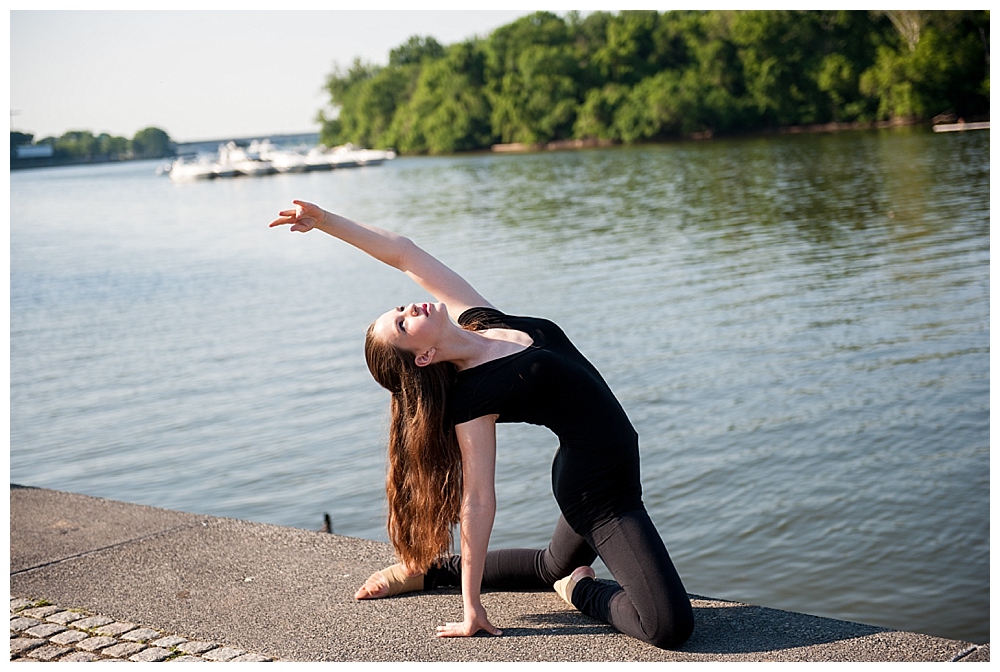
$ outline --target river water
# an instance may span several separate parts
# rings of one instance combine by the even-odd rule
[[[380,167],[173,185],[147,162],[22,171],[11,174],[10,377],[10,481],[175,509],[317,530],[328,512],[336,533],[385,541],[384,477],[387,395],[368,377],[361,338],[368,322],[388,307],[429,298],[407,279],[322,233],[294,234],[265,225],[296,197],[410,236],[455,268],[501,310],[556,320],[610,382],[640,434],[645,502],[690,592],[972,641],[989,640],[989,133],[935,134],[912,130],[740,139],[576,152],[397,159]],[[558,514],[548,482],[555,438],[544,428],[512,425],[499,428],[495,546],[543,546]]]

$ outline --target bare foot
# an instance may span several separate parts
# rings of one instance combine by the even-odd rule
[[[396,564],[373,573],[356,593],[355,599],[376,599],[424,589],[424,575],[420,573],[409,573],[402,564]]]
[[[573,606],[572,599],[572,595],[577,582],[585,578],[596,579],[596,574],[592,568],[588,566],[582,566],[577,568],[568,576],[555,582],[553,587],[557,593],[564,601]]]
[[[365,582],[355,595],[355,599],[359,600],[364,599],[377,599],[387,596],[389,591],[389,585],[388,581],[381,571],[375,571]]]

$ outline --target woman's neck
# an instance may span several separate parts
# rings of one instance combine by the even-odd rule
[[[511,329],[495,328],[482,331],[471,331],[458,327],[458,331],[439,348],[440,361],[451,361],[461,371],[523,350],[534,343],[527,333]]]

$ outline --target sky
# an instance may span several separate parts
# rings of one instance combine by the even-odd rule
[[[11,129],[31,133],[38,139],[72,130],[86,130],[131,138],[137,131],[150,126],[160,127],[179,142],[319,131],[316,114],[330,102],[321,88],[335,64],[346,68],[355,58],[386,65],[389,51],[413,35],[432,36],[445,46],[477,35],[484,36],[530,10],[447,11],[443,10],[211,11],[10,11],[10,93]]]

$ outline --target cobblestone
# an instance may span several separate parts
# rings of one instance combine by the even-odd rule
[[[116,637],[135,629],[135,625],[131,623],[121,622],[116,622],[105,625],[95,628],[95,630],[98,634]]]
[[[246,653],[245,651],[227,647],[219,647],[221,648],[214,649],[204,654],[203,657],[209,660],[221,662],[227,662]]]
[[[150,647],[152,648],[147,648],[129,657],[129,660],[136,662],[160,662],[172,655],[170,650],[157,647]]]
[[[21,632],[37,626],[42,623],[36,619],[24,618],[16,618],[10,621],[10,629],[14,632]]]
[[[84,632],[76,630],[67,630],[49,638],[49,641],[57,644],[64,645],[74,644],[87,638],[88,638],[88,634]]]
[[[19,638],[11,639],[10,648],[12,658],[16,655],[24,654],[33,649],[46,644],[45,640],[34,638]]]
[[[184,637],[176,636],[167,636],[149,642],[151,645],[156,647],[171,648],[178,646],[188,641]]]
[[[45,639],[62,632],[66,630],[66,627],[56,624],[47,623],[32,627],[25,631],[24,634],[31,636]]]
[[[262,655],[206,641],[191,641],[183,636],[149,628],[76,609],[70,609],[23,597],[12,597],[10,601],[11,617],[10,661],[15,662],[130,662],[198,662],[221,661],[246,662],[269,662],[274,659]]]
[[[64,625],[84,618],[84,614],[81,612],[69,610],[65,610],[46,617],[46,620],[52,623],[56,623]]]
[[[102,655],[118,658],[127,658],[138,653],[147,647],[143,644],[134,642],[120,642],[101,651]]]
[[[96,636],[80,641],[76,646],[81,649],[88,651],[95,651],[114,644],[118,641],[114,638],[109,636]]]
[[[46,605],[33,608],[24,609],[21,613],[22,615],[34,618],[40,619],[63,610],[53,605]]]
[[[121,639],[126,641],[141,642],[146,642],[160,636],[159,631],[148,628],[135,628],[121,635]]]
[[[199,641],[190,641],[175,647],[184,653],[191,654],[200,654],[215,648],[217,648],[218,645],[212,643]]]
[[[41,647],[34,649],[28,653],[28,657],[43,661],[49,661],[54,660],[59,657],[72,651],[71,648],[48,644]]]
[[[73,627],[81,629],[90,629],[102,626],[114,622],[114,619],[101,616],[92,616],[81,619],[73,624]]]

